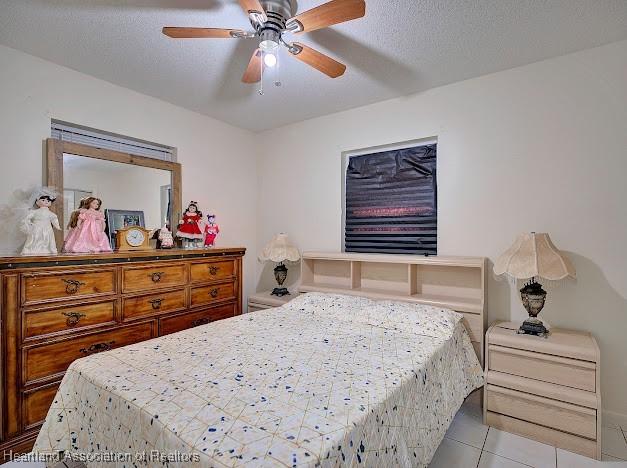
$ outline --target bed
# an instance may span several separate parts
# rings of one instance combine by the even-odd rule
[[[483,372],[459,313],[424,305],[315,292],[304,294],[281,307],[240,316],[74,361],[68,369],[33,448],[39,455],[60,453],[93,466],[105,465],[192,466],[427,466],[466,395],[483,384]]]

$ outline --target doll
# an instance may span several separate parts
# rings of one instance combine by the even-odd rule
[[[22,221],[21,229],[27,236],[26,241],[21,253],[24,255],[33,254],[38,254],[42,255],[51,254],[56,254],[57,250],[53,228],[61,230],[57,215],[50,211],[50,207],[57,197],[49,194],[40,194],[33,207]]]
[[[68,227],[70,228],[64,244],[63,252],[74,253],[109,252],[112,250],[105,232],[105,221],[104,216],[100,210],[101,204],[101,200],[94,197],[89,197],[81,201],[81,207],[78,211],[73,213]]]
[[[205,236],[204,245],[206,247],[213,247],[215,243],[215,239],[220,231],[219,226],[215,222],[215,215],[212,214],[207,216],[208,223],[204,227],[204,232]]]
[[[202,243],[203,236],[201,228],[202,221],[203,223],[202,213],[198,208],[197,202],[191,200],[184,214],[183,218],[179,223],[178,229],[175,237],[183,239],[185,248],[192,248],[197,246]]]
[[[174,247],[174,242],[172,234],[169,230],[166,223],[158,232],[158,248],[165,249],[169,249]]]
[[[67,237],[69,237],[72,231],[76,229],[78,224],[79,216],[82,210],[86,210],[88,207],[86,203],[89,197],[80,199],[79,208],[71,213],[69,222],[67,226],[68,230]]]

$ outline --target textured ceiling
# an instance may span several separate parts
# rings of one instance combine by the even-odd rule
[[[175,40],[163,36],[160,31],[163,25],[182,26],[248,28],[247,19],[234,0],[0,0],[0,43],[108,81],[254,131],[258,131],[395,97],[627,38],[627,0],[367,0],[366,18],[299,36],[298,40],[314,47],[347,64],[348,70],[343,77],[333,80],[282,52],[280,59],[280,89],[267,82],[265,96],[258,95],[258,86],[241,84],[241,76],[256,45],[254,40],[215,39]],[[320,4],[324,0],[299,0],[298,12]]]

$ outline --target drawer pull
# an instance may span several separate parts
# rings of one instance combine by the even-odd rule
[[[210,319],[206,317],[192,321],[190,326],[195,327],[200,325],[204,325],[210,323]]]
[[[161,281],[162,277],[165,273],[163,272],[154,272],[148,275],[154,283],[157,283]]]
[[[162,303],[163,299],[159,298],[160,299],[154,299],[149,301],[149,302],[152,306],[153,310],[157,310],[161,308]]]
[[[212,298],[216,298],[217,297],[219,293],[219,289],[218,288],[215,288],[211,289],[210,293],[209,293]]]
[[[221,267],[215,266],[209,266],[209,273],[214,276],[219,272],[220,268]]]
[[[89,355],[110,350],[111,350],[113,345],[116,342],[112,340],[113,341],[97,343],[93,344],[87,348],[80,349],[80,352],[86,355]]]
[[[63,316],[67,317],[66,322],[66,323],[69,327],[74,326],[79,323],[80,319],[87,316],[86,315],[86,314],[75,312],[62,312]]]
[[[75,294],[79,291],[80,287],[85,285],[86,284],[77,280],[72,280],[62,279],[62,280],[66,285],[66,286],[65,290],[67,294]]]

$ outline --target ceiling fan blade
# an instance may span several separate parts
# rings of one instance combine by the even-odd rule
[[[343,75],[346,69],[345,65],[309,47],[299,43],[291,44],[290,52],[298,59],[332,78],[336,78]]]
[[[239,0],[240,5],[247,15],[255,14],[260,15],[263,19],[263,21],[266,21],[265,11],[259,0]]]
[[[162,31],[166,36],[173,38],[231,38],[246,37],[250,34],[245,31],[236,29],[206,28],[180,27],[164,27]]]
[[[261,81],[262,71],[262,61],[261,57],[262,55],[260,49],[256,49],[253,53],[247,68],[242,78],[242,82],[247,83],[255,83]]]
[[[287,21],[287,27],[295,32],[308,32],[355,19],[365,16],[365,10],[366,6],[364,0],[331,0],[329,2],[304,12],[292,18]]]

